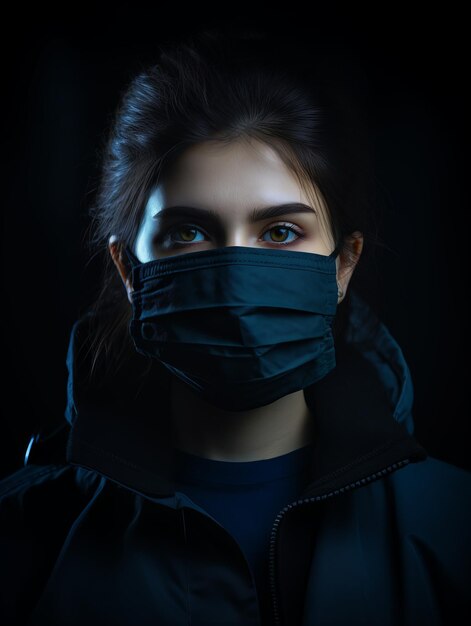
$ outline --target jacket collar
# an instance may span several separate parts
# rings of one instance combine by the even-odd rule
[[[304,390],[306,401],[316,421],[316,437],[312,463],[312,480],[303,493],[306,498],[343,487],[392,467],[402,461],[416,462],[426,459],[427,453],[413,436],[414,426],[412,414],[413,390],[410,372],[400,347],[363,299],[351,290],[349,316],[344,340],[336,345],[336,367],[326,377]],[[174,457],[169,402],[170,372],[155,360],[143,376],[143,357],[136,352],[110,381],[94,383],[88,380],[91,356],[83,351],[92,316],[87,314],[75,322],[72,328],[66,362],[69,373],[65,417],[71,425],[67,443],[66,458],[69,463],[97,471],[120,484],[152,496],[171,496],[176,492],[172,478]]]

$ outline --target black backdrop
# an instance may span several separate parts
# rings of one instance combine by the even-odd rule
[[[416,436],[431,455],[471,470],[467,424],[467,273],[467,187],[465,123],[470,105],[464,99],[466,83],[465,44],[465,20],[460,13],[424,11],[396,4],[368,10],[354,3],[348,9],[309,3],[313,13],[308,17],[303,8],[272,10],[230,4],[232,10],[215,14],[200,7],[193,10],[135,3],[132,8],[115,4],[107,10],[80,4],[67,16],[44,7],[13,13],[3,28],[13,36],[3,53],[5,194],[3,203],[4,383],[1,431],[1,475],[21,467],[29,438],[42,424],[52,424],[63,419],[66,397],[66,352],[71,325],[98,291],[99,259],[89,260],[84,242],[88,208],[97,179],[97,155],[121,90],[133,74],[155,56],[155,45],[162,37],[227,22],[271,28],[297,36],[307,37],[340,55],[355,57],[367,76],[366,113],[375,149],[376,174],[388,203],[382,215],[382,236],[388,246],[378,260],[381,315],[402,348],[414,378]]]

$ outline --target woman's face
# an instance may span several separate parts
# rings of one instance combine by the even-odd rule
[[[307,198],[295,177],[272,148],[260,142],[237,141],[227,145],[214,142],[207,142],[190,147],[177,161],[170,175],[156,187],[150,195],[135,243],[134,252],[141,262],[174,255],[226,246],[242,246],[303,251],[326,255],[330,254],[335,246],[328,224],[325,208],[318,202],[317,206]],[[276,214],[262,214],[270,207]]]
[[[335,246],[324,203],[320,194],[312,194],[316,201],[309,199],[296,178],[273,149],[261,141],[236,141],[228,145],[210,141],[190,147],[177,160],[171,171],[150,194],[138,232],[133,252],[142,263],[165,257],[221,247],[242,246],[272,249],[276,248],[327,255],[333,251]],[[130,275],[117,246],[117,237],[113,235],[109,242],[109,250],[128,293],[128,299],[132,303]],[[341,253],[336,259],[338,283],[342,290],[339,301],[344,298],[355,264],[346,263]],[[352,240],[356,259],[359,259],[363,243],[362,233],[355,232]]]

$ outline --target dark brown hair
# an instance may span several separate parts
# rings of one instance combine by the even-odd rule
[[[361,108],[352,96],[352,77],[331,60],[327,60],[307,43],[259,31],[226,29],[207,29],[188,35],[183,40],[169,39],[159,45],[156,62],[138,72],[123,92],[101,155],[100,178],[94,204],[90,209],[90,246],[93,254],[104,254],[103,273],[99,295],[89,308],[95,321],[90,347],[94,356],[92,370],[100,355],[106,359],[109,371],[115,371],[126,359],[126,353],[133,348],[128,329],[132,311],[124,286],[107,250],[110,235],[116,235],[121,243],[133,245],[150,192],[187,147],[211,139],[229,143],[236,139],[255,138],[272,146],[306,189],[322,195],[335,242],[347,258],[352,253],[344,237],[358,230],[364,235],[364,247],[359,264],[377,239],[372,223],[370,151]],[[334,325],[336,336],[340,336],[348,310],[348,295],[340,305]]]

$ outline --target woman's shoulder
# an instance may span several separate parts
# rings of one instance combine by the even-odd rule
[[[465,469],[433,456],[429,456],[419,463],[412,463],[391,475],[387,482],[387,495],[394,508],[396,529],[417,553],[422,553],[426,559],[440,563],[451,572],[462,570],[470,581],[471,573],[471,473]]]
[[[76,491],[83,493],[93,486],[100,478],[98,474],[92,470],[89,470],[66,463],[62,464],[51,464],[42,465],[32,464],[20,468],[14,471],[0,479],[0,501],[22,496],[28,491],[34,492],[39,490],[43,493],[48,490],[55,491],[75,486]]]
[[[391,475],[400,493],[406,499],[412,498],[419,501],[422,505],[429,504],[435,506],[439,501],[443,507],[447,501],[450,505],[458,500],[466,504],[471,494],[471,472],[465,469],[439,458],[428,455],[426,459],[417,463],[411,463],[402,470]]]
[[[471,472],[446,461],[429,455],[426,459],[416,463],[411,463],[400,470],[391,474],[390,481],[394,489],[394,501],[396,508],[411,520],[427,520],[429,527],[433,527],[434,520],[438,531],[440,524],[448,528],[452,523],[463,526],[468,522],[471,529],[471,507],[469,506],[471,493]]]
[[[96,472],[68,464],[49,464],[41,465],[31,464],[17,470],[0,479],[0,529],[3,537],[21,534],[26,528],[31,537],[39,535],[45,540],[59,530],[60,527],[66,527],[83,508],[97,490],[104,479]]]
[[[0,479],[0,578],[2,582],[2,592],[0,602],[0,614],[5,617],[5,623],[14,624],[26,623],[27,616],[34,606],[35,601],[45,586],[70,530],[102,483],[103,478],[94,472],[68,464],[49,464],[41,465],[31,464],[17,470]]]

